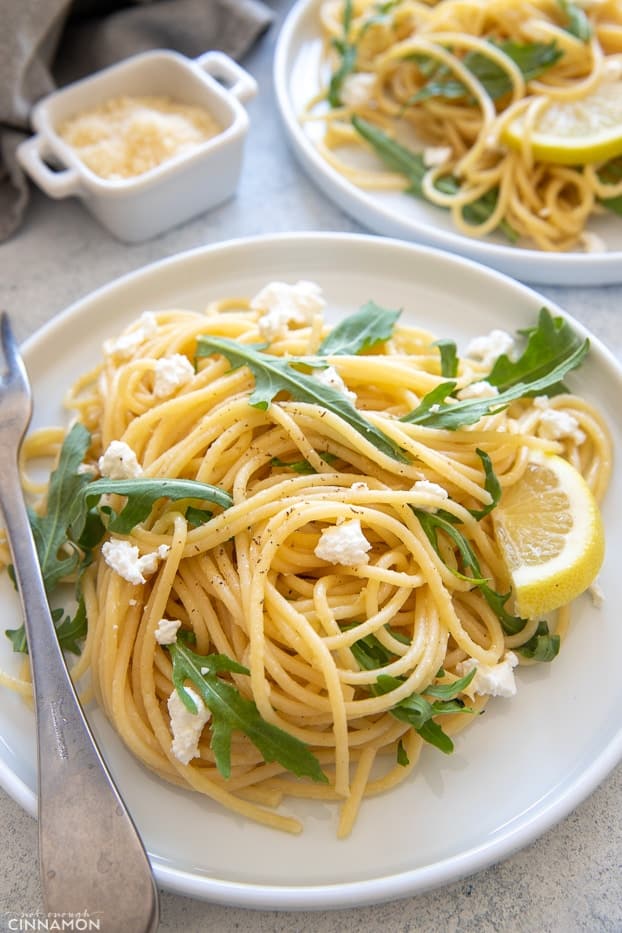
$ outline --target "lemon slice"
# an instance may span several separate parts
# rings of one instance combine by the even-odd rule
[[[605,82],[589,95],[580,100],[564,102],[554,102],[540,114],[535,123],[531,138],[531,147],[536,160],[572,165],[609,161],[622,153],[622,80]],[[520,115],[507,126],[502,134],[503,142],[514,148],[520,149],[524,135],[524,120]]]
[[[504,491],[499,504],[492,514],[497,539],[512,580],[517,610],[522,617],[537,618],[569,602],[583,592],[595,579],[604,558],[604,536],[600,511],[591,491],[580,473],[566,461],[557,456],[534,452],[520,482]]]

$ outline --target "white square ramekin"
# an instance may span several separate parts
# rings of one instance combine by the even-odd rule
[[[241,169],[244,143],[248,127],[248,116],[241,103],[254,95],[257,89],[255,79],[224,53],[211,50],[195,60],[171,51],[157,50],[136,55],[51,94],[39,102],[33,110],[32,123],[36,134],[18,146],[17,155],[21,166],[47,194],[57,199],[76,195],[97,219],[116,237],[126,242],[136,242],[150,238],[199,214],[229,198],[235,192]],[[168,160],[132,179],[110,180],[95,175],[58,133],[58,129],[68,118],[118,96],[162,96],[207,109],[223,129],[220,133],[189,151]]]

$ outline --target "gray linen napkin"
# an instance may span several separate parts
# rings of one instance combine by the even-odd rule
[[[3,0],[0,36],[0,241],[9,237],[20,225],[28,204],[29,184],[15,158],[15,148],[29,130],[29,114],[34,103],[55,88],[136,53],[155,48],[170,48],[194,58],[208,49],[218,49],[236,58],[241,58],[271,21],[272,12],[259,0],[99,0]]]

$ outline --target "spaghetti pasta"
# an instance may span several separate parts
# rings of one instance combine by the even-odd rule
[[[593,130],[600,118],[609,127],[615,114],[606,115],[604,99],[620,100],[622,67],[622,9],[612,0],[577,5],[549,0],[442,0],[436,3],[402,0],[382,4],[373,0],[325,0],[317,6],[325,44],[318,90],[300,117],[306,127],[323,126],[322,134],[312,131],[313,140],[328,163],[358,187],[384,191],[404,191],[450,211],[453,225],[460,234],[479,238],[496,231],[518,245],[552,251],[593,248],[597,238],[586,235],[588,219],[608,208],[618,211],[622,182],[622,133],[616,151],[595,158],[537,154],[536,127],[560,124],[570,138],[572,116],[558,111],[563,106],[574,106],[584,125]],[[599,99],[592,104],[589,96],[598,93]]]
[[[333,330],[324,323],[319,289],[280,285],[281,316],[267,342],[263,303],[231,298],[210,303],[205,313],[176,310],[143,315],[117,340],[107,342],[101,364],[76,383],[66,401],[89,436],[83,469],[128,481],[190,481],[224,491],[213,506],[191,493],[172,499],[164,489],[146,517],[117,532],[125,498],[113,479],[98,514],[108,528],[80,574],[89,631],[74,678],[89,671],[95,697],[131,752],[166,781],[191,788],[257,822],[297,833],[298,821],[277,811],[283,796],[342,802],[338,835],[349,834],[364,797],[384,792],[409,776],[426,741],[448,752],[452,735],[475,718],[492,695],[514,692],[512,668],[541,634],[541,620],[519,620],[509,628],[508,578],[490,514],[495,499],[493,475],[502,490],[520,482],[531,450],[561,454],[585,475],[598,498],[604,493],[611,461],[610,441],[601,417],[588,403],[571,395],[521,399],[457,430],[431,427],[404,418],[445,382],[443,358],[431,334],[397,323],[397,315],[371,303]],[[325,781],[296,777],[257,737],[262,720],[312,751]],[[479,396],[492,361],[480,348],[455,360],[455,399]],[[59,451],[59,432],[39,432],[24,447],[24,469],[29,460]],[[572,431],[544,437],[539,429],[543,412],[554,410],[572,421]],[[227,739],[218,689],[240,712]],[[297,294],[315,295],[311,309],[297,323],[290,303]],[[290,378],[266,389],[257,360]],[[156,391],[156,373],[187,361]],[[297,379],[317,401],[297,397],[292,386]],[[487,673],[494,683],[478,691],[474,673]],[[240,722],[247,713],[254,724],[245,734]],[[247,365],[236,365],[236,353],[247,353]],[[229,759],[230,773],[223,774],[222,759]]]

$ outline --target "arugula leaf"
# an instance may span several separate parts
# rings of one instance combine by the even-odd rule
[[[87,631],[87,619],[84,601],[82,598],[79,603],[74,617],[67,616],[63,619],[64,611],[61,607],[51,610],[52,619],[55,625],[56,631],[60,646],[64,650],[77,655],[81,655],[81,649],[78,642],[86,637]],[[11,642],[14,652],[28,654],[28,647],[24,624],[16,629],[5,630],[5,634]]]
[[[218,505],[225,509],[230,507],[233,503],[231,496],[219,487],[192,480],[178,479],[140,478],[120,480],[103,478],[92,482],[80,490],[80,494],[73,510],[71,529],[75,539],[80,538],[83,532],[85,518],[89,510],[103,494],[117,494],[127,497],[127,501],[121,512],[110,521],[108,530],[122,534],[128,533],[137,525],[148,517],[154,504],[158,499],[167,498],[172,500],[195,499],[206,500]]]
[[[392,337],[395,324],[402,310],[389,310],[381,307],[373,301],[369,301],[357,311],[347,316],[334,327],[323,341],[317,351],[318,356],[356,355],[370,349],[380,343],[386,342]]]
[[[543,358],[539,369],[543,374],[534,379],[530,374],[526,374],[526,381],[515,381],[509,387],[492,398],[474,399],[444,403],[432,408],[426,394],[418,407],[400,419],[405,422],[425,425],[426,427],[454,430],[464,426],[477,423],[482,417],[497,413],[514,401],[521,398],[539,395],[551,395],[557,393],[564,377],[582,363],[589,349],[589,340],[587,339],[561,359],[549,358],[548,364]],[[493,378],[494,370],[488,378]]]
[[[407,753],[403,744],[402,740],[400,739],[397,746],[397,763],[404,767],[408,766],[410,763]]]
[[[567,0],[557,0],[557,4],[566,16],[567,22],[564,27],[566,31],[582,41],[586,43],[591,39],[593,32],[591,24],[585,11],[576,4]]]
[[[423,739],[446,754],[450,754],[454,748],[452,741],[439,724],[433,721],[434,716],[457,713],[473,713],[474,711],[457,698],[475,676],[475,669],[450,685],[431,685],[425,688],[423,693],[432,696],[443,697],[430,703],[423,694],[414,693],[395,704],[390,711],[394,717],[409,724],[420,734]],[[382,695],[398,688],[403,683],[403,679],[381,674],[371,690],[377,695]]]
[[[324,365],[323,363],[305,358],[300,361],[275,357],[226,338],[207,336],[199,336],[197,343],[197,356],[207,356],[215,353],[225,356],[234,369],[247,365],[255,379],[255,388],[249,400],[252,406],[263,410],[267,409],[277,394],[285,390],[294,400],[318,405],[338,416],[383,453],[401,462],[409,461],[396,443],[362,415],[343,394],[295,368],[295,365]]]
[[[550,635],[547,621],[540,621],[535,633],[525,644],[516,649],[519,653],[528,658],[542,662],[549,662],[553,660],[559,652],[560,646],[560,636],[556,634]]]
[[[458,362],[457,347],[455,341],[446,338],[442,338],[435,341],[432,346],[438,346],[441,359],[441,375],[445,378],[451,379],[458,375]]]
[[[605,164],[598,172],[598,176],[602,183],[614,185],[622,181],[622,157],[618,157]],[[622,195],[616,197],[603,199],[600,202],[607,208],[618,214],[622,215]]]
[[[563,54],[554,41],[547,43],[521,43],[510,39],[500,43],[490,42],[497,48],[509,57],[518,67],[527,81],[537,78],[561,58]],[[499,100],[512,90],[512,82],[506,71],[491,58],[479,52],[470,52],[466,54],[462,63],[480,82],[493,100]],[[433,97],[442,97],[448,99],[459,99],[469,94],[468,90],[460,80],[452,76],[451,71],[444,64],[434,69],[427,68],[429,80],[407,103],[411,104]]]
[[[486,380],[502,392],[519,383],[529,382],[547,375],[555,365],[564,363],[572,354],[583,346],[583,342],[575,332],[570,324],[562,317],[553,317],[547,308],[542,307],[539,312],[537,325],[518,332],[528,340],[525,349],[516,361],[511,361],[505,353],[497,359]],[[565,391],[565,387],[560,384],[551,386],[548,394],[556,394]]]
[[[424,197],[422,189],[422,181],[428,169],[424,162],[422,153],[415,153],[399,143],[373,124],[355,115],[350,119],[355,129],[371,146],[379,157],[391,170],[404,175],[409,184],[404,193],[417,197]],[[463,207],[463,215],[468,223],[475,224],[480,223],[488,219],[494,210],[497,202],[498,191],[495,187],[474,201]],[[439,190],[447,194],[456,194],[460,189],[460,182],[453,176],[447,175],[437,180],[436,185]],[[503,220],[498,227],[513,243],[517,240],[517,233]]]
[[[271,459],[271,464],[276,467],[281,467],[289,469],[301,475],[308,475],[313,474],[316,472],[310,463],[305,459],[287,462],[277,457]]]
[[[29,508],[28,512],[46,590],[49,594],[61,579],[75,570],[79,562],[79,554],[76,549],[69,557],[65,552],[61,557],[61,548],[66,543],[67,517],[71,512],[81,491],[89,482],[89,476],[78,472],[90,443],[90,435],[83,425],[76,423],[66,437],[60,452],[58,466],[51,474],[48,490],[46,513],[42,517]]]
[[[342,28],[342,37],[333,39],[332,45],[341,57],[341,61],[338,68],[332,75],[329,83],[328,100],[331,107],[338,107],[342,105],[341,93],[345,80],[354,70],[356,66],[357,52],[356,44],[352,43],[349,38],[353,13],[352,0],[345,0],[343,13]]]
[[[453,743],[438,724],[432,722],[430,717],[444,713],[473,712],[457,698],[474,677],[476,671],[471,671],[464,677],[451,684],[432,684],[425,688],[421,694],[414,693],[396,704],[390,711],[397,718],[408,723],[421,735],[423,739],[446,753],[453,751]],[[375,635],[370,634],[353,643],[351,650],[360,667],[365,670],[373,670],[384,667],[393,660],[393,656],[378,639]],[[373,695],[381,695],[399,687],[405,679],[381,674],[370,688]],[[433,697],[437,702],[430,703],[422,694]],[[399,634],[386,627],[394,637]]]
[[[185,514],[186,519],[189,525],[193,527],[198,527],[210,520],[213,516],[213,511],[192,506],[188,506],[186,509]]]
[[[484,487],[491,497],[491,502],[486,506],[479,510],[469,509],[470,514],[479,521],[492,511],[497,505],[501,497],[502,489],[493,467],[492,462],[488,454],[482,450],[476,447],[476,453],[480,459],[484,468],[485,478]]]
[[[260,751],[266,762],[276,761],[297,775],[310,777],[314,781],[325,783],[329,780],[323,772],[317,759],[303,742],[262,718],[254,702],[243,697],[233,684],[221,679],[218,674],[228,672],[249,673],[246,668],[224,655],[198,655],[186,645],[178,641],[169,647],[173,665],[173,682],[182,701],[191,713],[197,713],[196,706],[184,686],[186,680],[191,680],[211,713],[212,746],[218,770],[227,779],[231,772],[230,749],[232,732],[236,730],[243,732]]]

